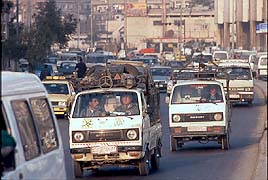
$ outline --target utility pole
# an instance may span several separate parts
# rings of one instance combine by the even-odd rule
[[[77,49],[79,49],[80,39],[80,10],[79,5],[80,7],[79,0],[77,0],[77,17],[78,23],[77,32],[78,30],[77,35]]]
[[[234,28],[235,14],[235,0],[232,0],[232,50],[231,57],[234,58],[234,37],[235,33],[234,32]]]
[[[27,0],[27,24],[28,32],[30,32],[31,22],[31,13],[32,15],[31,8],[32,8],[31,5],[31,0]]]
[[[182,22],[182,4],[181,2],[180,11],[180,25],[181,29],[179,30],[181,30],[180,35],[180,39],[179,52],[179,58],[181,61],[181,51],[182,39],[183,35],[182,37],[183,31],[182,27],[183,29]]]
[[[16,0],[16,40],[17,42],[16,43],[20,42],[19,41],[19,0]]]
[[[90,30],[91,34],[90,32],[91,38],[91,48],[93,49],[94,44],[93,43],[93,1],[91,0],[91,8],[90,6],[91,10],[91,17],[90,21],[91,21],[90,26]]]
[[[106,29],[107,27],[106,34],[106,50],[110,49],[109,48],[108,35],[109,24],[108,21],[109,23],[110,9],[110,2],[111,1],[107,0],[108,6],[107,10],[108,12],[107,11],[106,24]]]
[[[126,1],[128,0],[124,0],[124,10],[125,14],[124,19],[124,50],[126,50],[127,46],[127,2]]]
[[[165,36],[166,30],[166,0],[162,0],[162,6],[163,10],[162,19],[162,26],[163,24],[162,29],[162,38],[166,37]]]

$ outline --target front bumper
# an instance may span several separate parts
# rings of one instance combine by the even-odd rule
[[[235,93],[230,93],[229,96],[230,102],[252,102],[254,98],[254,93],[252,92],[239,92]]]
[[[125,162],[127,161],[140,159],[143,157],[144,153],[142,150],[142,146],[130,146],[126,147],[120,146],[118,148],[118,152],[114,153],[100,154],[96,153],[92,153],[90,148],[80,148],[72,149],[70,150],[72,158],[77,161],[91,162],[92,164],[100,162],[103,164],[108,164],[112,162],[116,164],[120,164],[120,162]]]
[[[201,137],[214,136],[218,136],[226,134],[226,127],[224,126],[211,126],[207,127],[203,126],[205,127],[198,127],[200,128],[195,127],[195,129],[192,127],[171,127],[170,129],[170,133],[172,137],[182,138],[185,137],[193,138],[194,137]]]
[[[53,107],[54,114],[57,115],[64,115],[65,111],[66,113],[68,109],[65,107]]]

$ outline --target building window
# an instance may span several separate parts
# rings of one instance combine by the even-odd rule
[[[159,26],[162,25],[162,21],[153,21],[153,25],[155,26]]]

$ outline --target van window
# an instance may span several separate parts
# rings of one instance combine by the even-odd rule
[[[267,65],[267,56],[266,58],[264,57],[265,58],[260,58],[260,63],[258,64],[263,65]]]
[[[37,130],[38,130],[41,141],[41,147],[43,152],[45,153],[49,152],[58,147],[58,139],[56,130],[55,125],[53,121],[53,117],[47,101],[45,98],[33,98],[35,99],[30,99],[30,103],[32,107],[34,116],[35,116],[35,122],[37,126]]]
[[[11,104],[16,119],[19,132],[24,152],[25,159],[28,160],[32,159],[40,154],[39,142],[34,124],[33,119],[31,115],[29,107],[26,101],[24,100],[15,100],[17,101],[12,101]]]

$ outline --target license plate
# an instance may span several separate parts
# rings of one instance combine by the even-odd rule
[[[207,127],[199,126],[191,126],[186,129],[189,131],[207,131]]]
[[[237,94],[230,94],[230,98],[239,98],[239,95]]]
[[[94,154],[106,154],[117,153],[117,146],[96,146],[91,148],[91,152]]]

